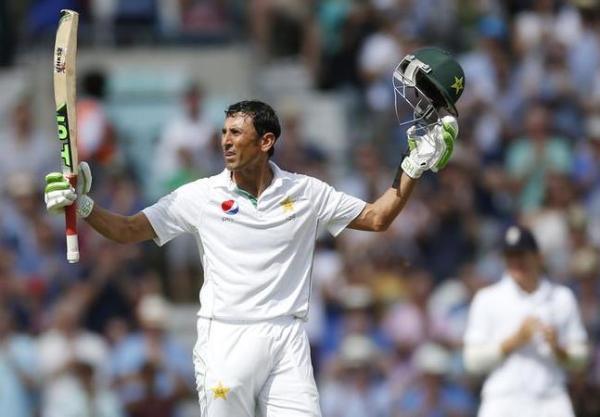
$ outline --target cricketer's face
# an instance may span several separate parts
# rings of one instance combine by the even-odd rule
[[[261,149],[261,139],[255,129],[251,117],[243,114],[237,114],[231,117],[227,117],[222,130],[221,143],[226,168],[232,171],[237,171],[257,165],[268,155]]]
[[[505,259],[508,273],[521,287],[525,288],[533,286],[536,286],[538,278],[542,271],[541,266],[541,260],[539,254],[528,251],[528,252],[505,254]]]

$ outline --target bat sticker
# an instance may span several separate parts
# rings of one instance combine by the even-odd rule
[[[61,157],[65,166],[72,169],[72,161],[69,132],[69,126],[67,113],[67,109],[66,105],[62,105],[57,111],[57,115],[58,139],[62,142]]]

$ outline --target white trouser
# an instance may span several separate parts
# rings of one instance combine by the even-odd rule
[[[194,362],[197,387],[201,412],[201,417],[253,417],[257,415],[267,417],[321,417],[319,400],[311,364],[309,343],[301,321],[292,317],[284,317],[253,323],[234,323],[213,319],[199,318],[197,323],[198,337],[194,350]]]
[[[509,396],[498,398],[483,398],[480,409],[477,417],[575,417],[570,399],[566,393],[559,393],[548,397],[515,396]]]

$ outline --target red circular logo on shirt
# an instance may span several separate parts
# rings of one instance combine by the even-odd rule
[[[239,211],[239,207],[236,201],[234,200],[226,200],[221,203],[221,207],[224,212],[230,215],[234,215],[235,214]]]

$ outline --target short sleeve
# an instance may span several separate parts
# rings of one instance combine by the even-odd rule
[[[335,237],[345,229],[349,223],[357,217],[361,213],[365,206],[366,202],[342,192],[336,190],[331,186],[319,180],[311,178],[311,198],[315,203],[317,211],[318,221],[322,225]]]
[[[203,188],[199,182],[195,182],[180,187],[174,191],[162,198],[153,205],[146,208],[142,211],[147,217],[157,236],[154,240],[157,245],[161,246],[178,236],[185,233],[194,233],[194,225],[201,218],[202,202],[206,200],[204,195]]]
[[[486,307],[486,303],[485,298],[481,292],[476,294],[469,310],[468,319],[464,337],[464,342],[465,346],[472,345],[481,345],[489,342],[489,330],[491,326],[489,318],[489,313]]]

